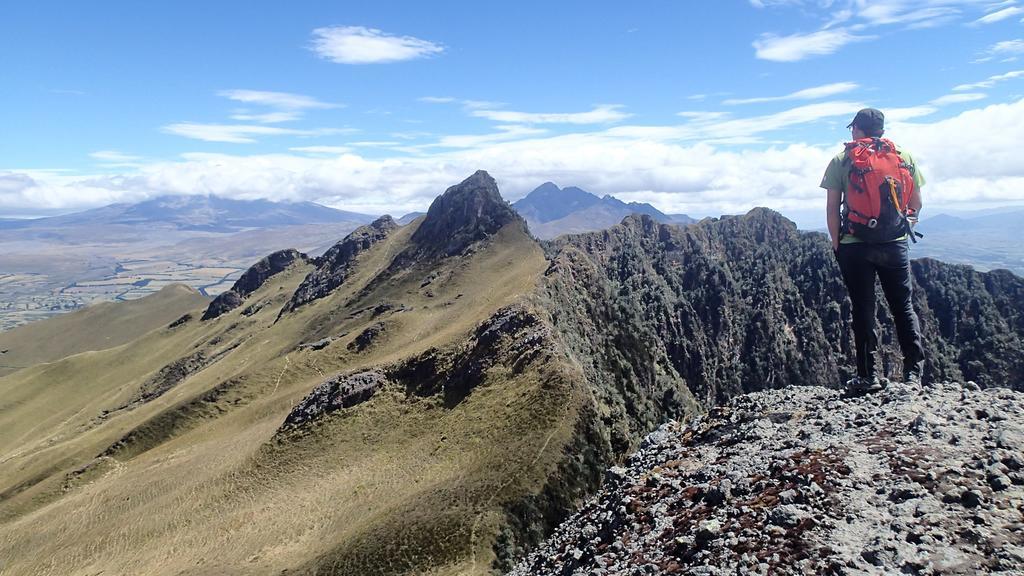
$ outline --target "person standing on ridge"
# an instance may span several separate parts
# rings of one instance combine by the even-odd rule
[[[908,239],[916,241],[914,227],[922,205],[920,189],[926,181],[909,154],[884,138],[884,114],[879,110],[868,108],[859,111],[847,128],[852,130],[852,139],[828,165],[820,186],[827,190],[827,222],[832,244],[852,305],[852,322],[856,351],[857,376],[846,384],[851,393],[875,392],[884,388],[887,382],[876,373],[878,336],[875,323],[876,298],[875,294],[876,276],[880,282],[894,321],[903,359],[903,380],[919,384],[925,357],[918,319],[912,304],[912,277],[909,259]]]

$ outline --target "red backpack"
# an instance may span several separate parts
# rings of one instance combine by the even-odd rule
[[[850,185],[844,195],[842,232],[867,242],[888,242],[908,234],[916,243],[907,215],[907,207],[915,191],[913,173],[914,167],[903,160],[897,152],[895,145],[889,139],[869,137],[846,143],[846,161],[850,166]]]

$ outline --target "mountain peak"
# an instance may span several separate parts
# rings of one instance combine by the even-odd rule
[[[550,181],[547,181],[542,184],[532,191],[530,195],[536,194],[541,195],[557,194],[562,191],[556,184]]]
[[[646,213],[633,212],[625,216],[619,225],[629,228],[638,229],[653,229],[660,225],[657,219]]]
[[[445,256],[459,254],[472,243],[490,236],[510,222],[519,221],[525,230],[525,222],[500,195],[496,182],[486,171],[479,170],[459,184],[449,188],[432,203],[425,218],[410,240],[423,252]]]
[[[542,223],[560,219],[574,212],[600,203],[600,199],[595,195],[576,187],[569,187],[562,189],[552,182],[546,182],[536,188],[523,198],[515,202],[513,206],[518,213],[531,222]]]

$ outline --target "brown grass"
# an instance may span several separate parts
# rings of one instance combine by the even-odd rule
[[[158,331],[116,349],[83,354],[0,378],[0,565],[0,574],[277,574],[286,569],[315,573],[455,575],[488,573],[494,536],[506,503],[540,488],[570,437],[577,407],[574,370],[556,362],[515,375],[497,366],[461,404],[446,409],[438,398],[408,398],[398,386],[380,392],[368,402],[323,420],[302,435],[274,436],[288,411],[328,374],[391,363],[433,347],[455,346],[493,312],[529,293],[546,265],[539,248],[530,238],[510,232],[470,258],[449,260],[437,269],[438,280],[421,288],[426,270],[413,271],[361,295],[361,289],[402,248],[414,226],[408,226],[363,256],[356,275],[333,295],[275,321],[278,310],[309,269],[297,268],[273,278],[245,303],[271,302],[249,318],[236,310],[214,321]],[[122,406],[151,373],[200,346],[229,346],[239,345],[218,361],[147,404],[100,417],[101,412]],[[366,327],[383,320],[385,335],[362,353],[351,352],[346,345]],[[345,334],[321,351],[296,351],[297,344]],[[367,310],[383,300],[406,308],[374,318]],[[96,461],[95,457],[134,430],[136,439]]]

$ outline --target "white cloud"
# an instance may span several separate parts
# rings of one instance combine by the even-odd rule
[[[627,118],[632,115],[617,110],[622,107],[618,105],[601,105],[588,112],[570,113],[533,113],[487,109],[478,109],[471,112],[472,116],[484,118],[499,122],[526,124],[590,124],[613,123]]]
[[[971,84],[964,84],[958,85],[953,88],[954,91],[967,91],[981,89],[987,89],[992,87],[996,84],[1003,81],[1017,78],[1024,77],[1024,70],[1017,70],[998,75],[990,76],[989,78],[983,81]]]
[[[927,124],[905,124],[901,129],[905,134],[900,138],[917,149],[925,150],[933,164],[941,164],[943,168],[933,167],[933,171],[941,170],[951,175],[957,174],[967,177],[991,175],[1003,175],[1024,176],[1024,164],[1019,153],[1019,133],[1005,128],[1011,126],[1024,126],[1024,98],[1015,102],[990,105],[966,111],[950,118]],[[949,146],[949,140],[953,137],[959,140],[975,143],[968,147]]]
[[[787,62],[800,60],[813,55],[831,54],[851,42],[865,39],[861,32],[881,35],[886,33],[885,27],[900,27],[912,29],[937,27],[968,19],[978,18],[972,23],[983,24],[1011,17],[1024,10],[1016,6],[1015,0],[994,3],[988,0],[751,0],[751,4],[758,8],[798,8],[804,16],[817,16],[823,23],[818,32],[785,36],[765,34],[754,44],[758,58]],[[990,12],[977,18],[976,14]]]
[[[731,116],[726,112],[694,111],[683,111],[676,114],[693,122],[709,123],[725,119]]]
[[[853,10],[849,9],[843,9],[831,14],[829,21],[823,26],[823,29],[828,29],[847,22],[851,20],[854,16]]]
[[[792,5],[798,5],[803,3],[803,0],[749,0],[751,5],[757,8],[762,9],[768,7]]]
[[[939,110],[934,106],[922,105],[920,106],[894,108],[890,108],[885,111],[886,122],[890,125],[893,123],[901,122],[930,115]]]
[[[343,146],[305,146],[303,147],[292,147],[288,149],[297,152],[318,155],[338,155],[350,152],[352,148]]]
[[[924,189],[924,201],[941,204],[1020,201],[1024,199],[1024,166],[1018,150],[1019,134],[1005,127],[1024,125],[1024,99],[1008,104],[997,104],[964,112],[952,118],[929,124],[904,124],[899,127],[898,142],[912,151],[916,160],[923,166],[928,183]],[[949,146],[950,138],[973,143],[969,146]]]
[[[766,33],[753,43],[757,58],[766,60],[782,62],[792,62],[802,60],[809,57],[830,54],[851,43],[871,39],[871,36],[859,36],[842,29],[830,29],[807,34],[795,34],[787,36],[780,36]]]
[[[460,102],[465,108],[470,110],[483,109],[490,109],[499,108],[505,105],[503,102],[499,102],[479,100],[464,100]]]
[[[729,142],[755,141],[761,135],[829,118],[848,118],[851,112],[865,107],[863,103],[844,101],[831,101],[800,106],[765,115],[731,119],[721,114],[684,112],[679,114],[691,121],[680,126],[625,126],[608,129],[607,134],[617,137],[643,139],[668,142],[694,140]]]
[[[141,161],[143,159],[138,156],[126,154],[118,151],[108,150],[103,150],[90,153],[90,157],[104,162],[117,163],[129,163]]]
[[[0,195],[8,195],[17,194],[27,189],[37,186],[36,182],[32,177],[27,174],[20,172],[0,171]]]
[[[832,101],[801,106],[766,115],[726,121],[709,126],[703,131],[715,138],[730,138],[750,136],[775,131],[813,122],[827,118],[838,117],[847,118],[852,110],[858,110],[864,107],[862,103],[843,101]]]
[[[723,104],[731,105],[770,102],[790,100],[808,100],[821,98],[835,95],[851,91],[860,88],[858,84],[851,82],[838,82],[800,90],[783,96],[765,97],[760,97],[741,99],[728,99],[723,101]]]
[[[415,148],[472,148],[509,140],[513,140],[546,134],[547,130],[517,125],[498,125],[496,133],[477,135],[452,135],[444,136],[435,144],[420,146]]]
[[[256,142],[255,136],[280,136],[284,135],[309,137],[348,133],[354,131],[350,129],[336,129],[326,128],[307,130],[291,129],[259,125],[211,124],[188,122],[169,124],[161,129],[165,132],[194,139],[212,142],[239,143],[252,143]]]
[[[363,141],[358,141],[350,142],[349,144],[354,147],[392,147],[401,145],[401,142],[395,141],[390,141],[378,140],[376,141],[367,140]]]
[[[974,24],[989,24],[1013,17],[1024,12],[1024,8],[1017,6],[1011,6],[988,14],[974,21]]]
[[[442,53],[444,49],[443,45],[409,36],[395,36],[376,29],[359,26],[334,26],[314,29],[313,34],[314,38],[311,49],[323,58],[337,63],[350,64],[362,64],[395,62],[426,57]]]
[[[929,103],[935,106],[940,106],[957,103],[961,103],[974,101],[986,98],[987,96],[982,93],[961,93],[959,94],[951,94],[940,97],[933,100]]]
[[[933,2],[923,6],[918,2],[910,2],[898,0],[890,0],[868,3],[864,3],[864,7],[858,13],[858,17],[867,21],[868,25],[874,26],[883,25],[906,25],[919,28],[926,27],[932,27],[952,22],[961,12],[955,5],[963,2]]]
[[[80,209],[118,201],[135,201],[163,194],[212,193],[235,198],[267,198],[277,200],[313,200],[360,212],[397,214],[424,209],[435,196],[477,169],[485,169],[498,179],[503,195],[513,201],[546,180],[633,200],[650,199],[661,211],[712,214],[741,212],[758,205],[784,210],[824,207],[823,193],[817,186],[827,163],[839,146],[814,146],[797,142],[778,145],[758,144],[742,151],[708,144],[715,138],[753,139],[762,134],[806,123],[850,118],[850,111],[864,106],[854,102],[833,102],[802,106],[765,116],[726,120],[690,116],[680,126],[642,126],[614,127],[592,132],[551,136],[529,126],[508,127],[497,135],[470,136],[459,146],[420,148],[417,155],[375,155],[371,158],[350,152],[317,156],[312,150],[294,150],[295,154],[252,155],[190,154],[175,162],[151,162],[138,169],[115,175],[81,175],[19,171],[0,172],[0,208],[5,213],[44,208]],[[926,123],[919,106],[909,115],[887,110],[887,135],[913,152],[928,180],[923,196],[930,211],[960,203],[980,207],[1024,201],[1024,166],[1017,148],[1018,133],[1005,127],[1024,126],[1024,101],[970,110],[948,119]],[[950,146],[952,140],[971,142],[970,146]]]
[[[1018,54],[1024,54],[1024,40],[1018,39],[997,42],[989,47],[976,59],[971,63],[981,63],[991,61],[998,57],[1004,62],[1016,61]]]
[[[256,114],[245,112],[236,112],[230,116],[231,119],[244,122],[257,122],[266,124],[287,122],[297,120],[303,115],[296,111],[279,111],[266,113]]]
[[[340,105],[320,101],[312,97],[293,93],[235,89],[218,91],[218,95],[232,100],[249,104],[258,104],[286,110],[319,109],[335,108]]]
[[[235,89],[218,91],[218,95],[238,102],[252,105],[269,107],[274,110],[269,112],[255,112],[245,109],[237,110],[231,115],[231,119],[243,122],[257,122],[263,124],[270,124],[294,121],[300,119],[305,111],[311,109],[328,109],[341,107],[341,104],[323,102],[312,97],[293,93]]]
[[[427,96],[418,98],[419,101],[429,103],[452,103],[457,101],[454,97],[442,97]]]
[[[1017,39],[998,42],[989,48],[989,52],[993,54],[1019,54],[1024,53],[1024,40]]]
[[[855,18],[864,22],[857,27],[885,25],[905,25],[912,28],[935,26],[952,22],[963,17],[966,12],[990,12],[978,19],[991,22],[1010,17],[1018,13],[1015,0],[996,2],[988,0],[770,0],[751,0],[751,4],[758,8],[773,7],[798,7],[806,14],[813,14],[815,10],[822,11],[821,18],[827,22],[826,28]],[[1010,10],[1006,16],[1000,13]]]

